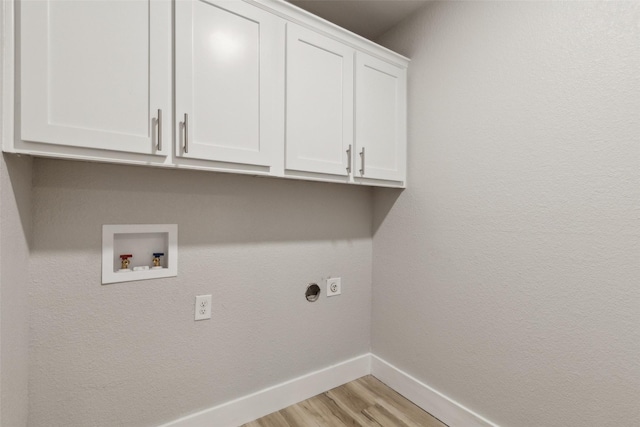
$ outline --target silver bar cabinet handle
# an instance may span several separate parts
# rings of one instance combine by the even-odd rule
[[[359,170],[361,175],[364,175],[365,173],[365,147],[363,147],[361,153],[360,151],[361,161],[361,169]]]
[[[348,156],[348,165],[346,169],[347,169],[348,174],[351,174],[352,170],[352,145],[349,145],[349,147],[346,151]]]
[[[158,108],[157,115],[157,149],[158,151],[162,151],[162,110]]]
[[[188,115],[186,112],[184,115],[184,153],[188,153],[188,145],[189,141],[188,134],[188,127],[189,129],[188,122]]]

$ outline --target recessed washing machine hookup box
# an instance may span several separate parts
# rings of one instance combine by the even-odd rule
[[[177,276],[177,259],[178,255],[177,238],[177,224],[130,224],[126,225],[103,225],[102,250],[102,284],[160,278]]]

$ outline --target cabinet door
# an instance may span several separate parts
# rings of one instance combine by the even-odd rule
[[[171,108],[171,3],[165,0],[113,1],[106,0],[84,1],[20,1],[20,87],[21,116],[20,139],[39,143],[146,154],[165,155],[170,152]],[[159,134],[158,109],[164,116]]]
[[[356,63],[356,132],[357,162],[358,168],[354,176],[366,178],[396,181],[404,181],[406,177],[406,70],[365,54],[358,53]]]
[[[278,146],[282,146],[283,115],[282,108],[284,93],[284,22],[274,15],[242,1],[232,0],[186,0],[176,2],[176,100],[177,140],[176,155],[185,158],[201,159],[250,165],[273,166]]]
[[[287,24],[287,60],[286,105],[286,169],[292,170],[348,176],[349,158],[349,149],[353,142],[353,74],[354,50],[334,40],[294,24]]]

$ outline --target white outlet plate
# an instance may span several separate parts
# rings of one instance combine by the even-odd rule
[[[327,297],[339,295],[341,294],[341,278],[337,277],[339,278],[331,278],[327,279]]]
[[[195,308],[195,320],[203,320],[211,318],[211,307],[212,295],[201,295],[196,297]]]

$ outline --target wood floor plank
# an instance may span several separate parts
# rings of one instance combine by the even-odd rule
[[[351,383],[349,383],[328,391],[325,394],[337,403],[340,403],[351,411],[358,413],[375,403],[373,400],[367,400],[365,396],[359,395]]]
[[[310,427],[324,427],[317,421],[320,421],[311,416],[304,406],[299,403],[286,408],[280,411],[280,412],[291,427],[300,426],[306,425]]]
[[[423,427],[446,427],[446,425],[439,420],[410,401],[371,375],[360,378],[355,386],[361,385],[368,389],[370,393],[379,396],[376,402],[394,414],[401,414],[401,419],[410,426]]]
[[[377,404],[376,404],[368,408],[363,411],[364,415],[374,421],[383,426],[406,427],[414,427],[408,425],[404,422],[395,416],[383,407]]]
[[[258,421],[260,427],[292,427],[285,419],[280,412],[276,412],[266,416],[262,418]]]
[[[339,427],[345,426],[352,427],[359,427],[360,425],[357,420],[352,417],[348,412],[343,410],[339,405],[325,393],[317,396],[313,400],[319,407],[323,408],[325,414],[331,414],[330,418],[335,420],[335,425]]]
[[[373,404],[375,402],[369,402],[365,400],[351,389],[350,382],[340,387],[331,390],[325,393],[330,399],[334,401],[337,406],[347,413],[362,426],[373,427],[379,427],[380,425],[375,421],[370,419],[363,414],[363,411]]]
[[[306,401],[300,403],[300,405],[305,411],[308,416],[308,420],[311,421],[311,420],[316,424],[321,427],[328,426],[340,426],[342,421],[330,412],[327,413],[323,408],[318,405],[318,398],[325,395],[322,394],[310,399]]]
[[[424,420],[432,417],[417,406],[417,411],[414,415],[413,419],[405,414],[407,404],[413,404],[400,395],[395,392],[382,383],[375,383],[376,391],[366,383],[369,379],[365,377],[352,382],[352,386],[357,389],[357,393],[367,397],[377,405],[383,408],[405,424],[410,427],[421,427],[423,423],[429,427],[433,424]],[[397,406],[404,407],[404,410],[397,409]],[[373,378],[374,381],[379,381]],[[408,408],[412,410],[415,408]]]
[[[369,375],[361,378],[299,403],[242,426],[243,427],[447,427],[447,426],[375,378]]]

